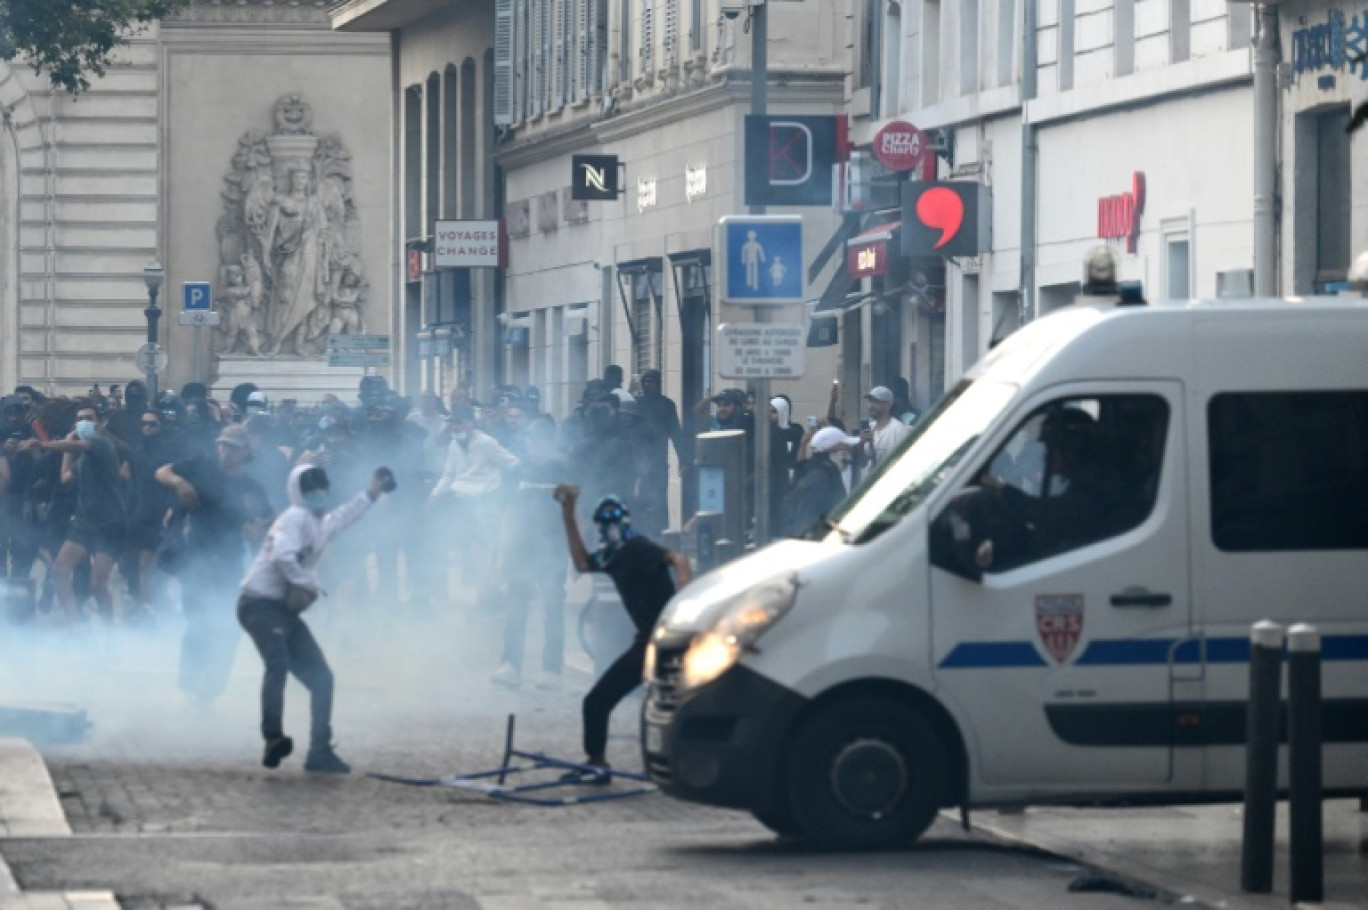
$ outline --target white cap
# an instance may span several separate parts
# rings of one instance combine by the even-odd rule
[[[817,430],[809,444],[810,449],[815,452],[826,452],[838,445],[857,446],[860,442],[860,437],[846,435],[840,428],[830,426]]]

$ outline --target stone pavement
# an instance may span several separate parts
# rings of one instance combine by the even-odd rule
[[[1212,907],[1257,910],[1288,907],[1288,830],[1287,803],[1279,803],[1273,891],[1272,895],[1252,895],[1240,891],[1242,808],[1241,804],[1119,809],[1076,809],[1032,807],[1019,814],[974,813],[974,826],[1011,842],[1024,843],[1184,895]],[[1368,813],[1361,812],[1356,800],[1328,800],[1323,804],[1325,908],[1368,908]]]
[[[501,836],[539,841],[546,852],[576,824],[595,831],[668,830],[704,851],[710,842],[764,837],[745,816],[650,796],[624,811],[610,803],[578,807],[570,818],[510,809],[473,794],[402,787],[355,775],[345,781],[304,776],[294,755],[278,773],[261,769],[255,725],[258,658],[241,646],[229,689],[212,712],[185,703],[168,683],[174,676],[174,638],[159,638],[104,643],[96,659],[57,666],[49,696],[73,700],[78,688],[95,724],[89,743],[44,747],[48,765],[23,741],[0,741],[0,834],[10,838],[64,837],[74,832],[98,855],[101,842],[149,852],[148,888],[157,883],[156,858],[195,844],[210,857],[242,850],[248,836],[261,843],[252,851],[291,853],[292,869],[323,869],[334,857],[402,856],[412,842],[461,828],[499,825]],[[501,751],[504,717],[517,712],[520,747],[573,757],[577,750],[579,672],[563,692],[503,691],[483,681],[497,662],[498,621],[454,617],[402,622],[391,616],[357,615],[349,625],[319,617],[316,627],[339,677],[337,727],[341,753],[358,767],[427,778],[494,767]],[[1286,906],[1286,842],[1280,841],[1277,892],[1272,898],[1243,895],[1238,888],[1240,822],[1237,805],[1089,810],[1032,808],[1017,816],[975,811],[971,821],[990,838],[1033,846],[1210,907],[1258,910]],[[1368,906],[1368,819],[1353,801],[1326,803],[1326,886],[1331,906]],[[115,910],[119,905],[110,892],[21,893],[0,861],[0,910]],[[616,711],[611,755],[625,766],[636,766],[633,704]],[[288,727],[299,737],[306,709],[302,690],[292,684],[287,697]],[[10,660],[0,667],[0,692],[34,671]],[[498,878],[490,876],[477,906],[500,910]],[[500,864],[495,843],[475,849],[482,865]],[[111,884],[94,869],[78,881],[88,889]],[[252,903],[245,894],[243,906],[341,906],[337,904]],[[959,835],[944,821],[936,828],[940,843]],[[569,895],[545,903],[581,907]],[[51,652],[35,659],[61,662]],[[510,895],[507,908],[524,906]]]

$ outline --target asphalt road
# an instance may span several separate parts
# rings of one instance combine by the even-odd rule
[[[173,622],[154,633],[77,636],[51,631],[35,639],[6,639],[0,681],[2,696],[69,701],[88,710],[96,726],[84,744],[41,747],[75,836],[0,841],[0,849],[24,890],[112,889],[126,908],[283,908],[535,910],[785,908],[1112,908],[1145,906],[1147,902],[1112,893],[1071,893],[1068,886],[1089,871],[1055,857],[1007,847],[943,820],[915,848],[882,854],[820,854],[777,840],[747,815],[678,803],[657,794],[553,809],[512,805],[462,790],[412,787],[372,779],[366,771],[431,778],[493,768],[501,756],[504,718],[516,712],[520,748],[577,758],[578,700],[589,678],[569,672],[563,692],[508,692],[485,681],[497,663],[500,622],[461,615],[424,616],[372,606],[315,617],[338,678],[337,746],[359,772],[342,779],[304,775],[297,754],[275,773],[260,767],[256,726],[257,656],[242,641],[229,690],[209,712],[189,704],[175,691],[176,630]],[[609,756],[622,768],[637,768],[634,703],[618,709]],[[287,696],[287,728],[301,740],[306,733],[305,693],[292,683]]]

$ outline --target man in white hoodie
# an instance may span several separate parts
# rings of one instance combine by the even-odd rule
[[[300,614],[316,600],[319,592],[315,569],[328,543],[341,531],[357,521],[383,493],[392,492],[396,484],[389,469],[377,468],[367,489],[336,508],[329,509],[330,483],[322,467],[301,465],[292,471],[287,485],[291,506],[274,521],[260,550],[243,581],[237,609],[239,621],[253,641],[265,664],[262,692],[262,734],[265,740],[263,765],[275,769],[293,750],[293,740],[283,733],[284,688],[288,674],[293,673],[311,694],[311,736],[305,771],[338,774],[349,773],[351,767],[335,754],[331,744],[331,718],[333,695],[333,675],[322,652]]]

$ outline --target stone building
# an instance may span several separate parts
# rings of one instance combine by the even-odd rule
[[[133,357],[147,336],[145,266],[158,259],[165,267],[160,335],[169,357],[160,385],[175,388],[192,379],[195,330],[179,324],[183,281],[212,282],[215,308],[233,329],[202,330],[198,361],[202,376],[219,388],[250,377],[270,392],[314,398],[329,387],[354,391],[359,371],[328,370],[318,351],[329,332],[389,331],[389,288],[397,257],[390,242],[391,140],[387,127],[391,116],[389,42],[382,36],[334,33],[322,0],[196,0],[183,14],[138,34],[91,90],[73,98],[18,63],[0,66],[4,140],[0,145],[0,386],[28,383],[48,392],[71,393],[140,376]],[[292,179],[302,208],[317,214],[306,232],[290,219]]]

